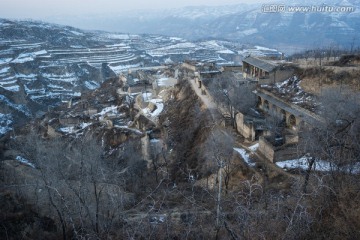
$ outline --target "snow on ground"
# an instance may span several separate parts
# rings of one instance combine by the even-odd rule
[[[113,126],[120,129],[124,129],[129,130],[139,135],[141,135],[144,133],[139,130],[134,128],[131,128],[127,126],[121,126],[115,125]]]
[[[139,63],[135,64],[125,65],[113,66],[109,65],[111,66],[109,66],[111,70],[112,70],[117,74],[122,73],[120,72],[124,72],[132,68],[136,68],[140,67],[141,64]]]
[[[81,130],[82,129],[88,128],[87,127],[92,125],[92,123],[81,123],[80,126]]]
[[[261,46],[256,46],[254,47],[258,50],[267,51],[272,51],[277,52],[277,50],[275,49],[273,49]]]
[[[324,172],[328,172],[334,170],[338,170],[346,173],[355,174],[360,174],[360,162],[358,162],[354,164],[341,167],[339,167],[327,161],[321,160],[316,160],[314,165],[313,166],[312,170]],[[291,169],[298,169],[307,170],[309,165],[308,164],[307,157],[304,156],[304,157],[297,159],[276,162],[276,165],[282,168]]]
[[[68,73],[67,71],[67,73],[59,75],[55,74],[43,73],[43,77],[53,81],[68,82],[70,83],[78,81],[77,80],[77,78],[75,74],[73,73]]]
[[[80,36],[84,36],[84,34],[76,31],[69,31],[75,35]]]
[[[62,132],[63,133],[71,134],[74,133],[78,133],[91,125],[93,124],[91,123],[82,123],[76,126],[64,127],[58,129],[58,131]]]
[[[107,107],[103,109],[102,110],[102,111],[95,115],[102,116],[103,116],[103,115],[111,113],[112,114],[118,114],[117,106],[109,106],[111,107]]]
[[[9,72],[10,68],[11,67],[6,67],[1,69],[0,70],[0,74],[4,74]]]
[[[240,32],[239,33],[246,36],[258,33],[258,29],[254,28],[250,28],[252,29],[248,29]]]
[[[17,85],[7,86],[1,85],[1,87],[8,91],[15,92],[19,92],[20,91],[20,87]]]
[[[162,99],[152,99],[148,102],[150,102],[156,105],[157,108],[152,112],[151,112],[149,108],[142,109],[144,114],[144,115],[149,117],[154,118],[158,117],[163,110],[164,108],[164,104]]]
[[[299,168],[305,170],[309,169],[308,168],[308,162],[307,157],[301,157],[303,158],[289,160],[276,162],[276,165],[282,168],[291,169],[295,169]],[[327,171],[331,171],[331,168],[332,170],[334,166],[332,166],[330,162],[325,161],[321,160],[316,160],[314,165],[313,166],[313,170],[326,172]]]
[[[3,59],[0,59],[0,65],[7,64],[13,59],[11,58],[7,58]]]
[[[96,89],[100,87],[100,84],[94,81],[86,81],[85,83],[85,87],[91,90],[92,90]]]
[[[35,165],[28,160],[20,156],[17,156],[16,159],[18,161],[33,168],[35,168]]]
[[[252,162],[250,158],[248,153],[247,153],[245,149],[241,148],[233,148],[234,150],[240,154],[243,159],[249,166],[254,167],[255,165],[256,164]]]
[[[248,148],[253,152],[254,152],[258,149],[259,145],[259,143],[257,143],[253,145]]]
[[[234,52],[228,49],[224,50],[217,51],[217,53],[222,54],[234,54]]]
[[[142,93],[142,97],[144,101],[149,101],[152,97],[152,93],[148,92],[144,93]]]
[[[27,53],[21,53],[17,58],[10,62],[15,63],[24,63],[29,61],[33,61],[37,56],[47,54],[47,51],[45,50],[41,50],[39,51]]]
[[[177,80],[173,78],[163,77],[161,78],[156,80],[158,86],[165,87],[170,86],[174,86],[177,82]]]
[[[360,174],[360,162],[359,162],[355,163],[355,164],[342,167],[342,170],[347,173],[354,174]]]
[[[0,135],[3,135],[12,130],[12,128],[11,126],[13,122],[12,115],[10,114],[6,114],[0,113]]]
[[[12,103],[8,98],[3,95],[0,95],[0,101],[2,101],[6,103],[6,104],[12,108],[13,108],[23,113],[27,116],[31,116],[31,114],[29,110],[25,105],[17,104]]]
[[[75,128],[73,127],[75,126],[69,126],[71,127],[67,127],[59,128],[59,131],[65,133],[73,133]]]
[[[35,74],[27,74],[29,75],[21,74],[16,74],[15,77],[17,78],[21,78],[22,80],[29,81],[33,81],[37,80],[37,75]]]
[[[131,39],[130,38],[128,34],[112,34],[108,33],[110,34],[103,34],[103,36],[110,39],[125,40]]]
[[[11,61],[13,63],[21,63],[30,62],[34,60],[34,58],[29,56],[30,57],[17,58]]]
[[[199,48],[196,44],[188,42],[184,42],[182,43],[177,43],[169,46],[157,48],[158,49],[152,49],[147,51],[147,54],[154,57],[160,57],[165,55],[182,54],[188,54],[192,53]]]

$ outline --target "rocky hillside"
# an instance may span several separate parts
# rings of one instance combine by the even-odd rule
[[[181,38],[169,37],[154,35],[142,35],[111,33],[95,31],[85,31],[71,27],[32,21],[12,21],[0,18],[0,135],[10,131],[15,126],[24,123],[34,117],[43,115],[47,110],[63,101],[81,97],[84,92],[99,88],[100,84],[106,80],[134,68],[143,68],[169,63],[174,63],[188,59],[192,59],[200,61],[215,62],[219,64],[233,63],[237,58],[238,52],[245,50],[243,45],[226,41],[207,41],[194,43]],[[264,50],[253,48],[260,55]]]

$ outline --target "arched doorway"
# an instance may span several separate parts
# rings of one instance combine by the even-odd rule
[[[257,100],[257,108],[260,108],[261,104],[262,106],[262,101],[261,97],[258,97]]]
[[[296,126],[296,117],[294,115],[290,115],[288,121],[289,126],[292,127]]]
[[[280,117],[282,122],[286,123],[286,114],[285,110],[281,109],[280,112]]]
[[[268,111],[270,107],[269,104],[268,100],[265,100],[264,103],[264,110]]]

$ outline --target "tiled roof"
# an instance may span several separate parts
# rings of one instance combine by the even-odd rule
[[[243,62],[245,62],[249,64],[259,68],[268,72],[270,72],[275,69],[276,65],[273,64],[268,62],[269,61],[264,60],[249,56],[244,59]]]

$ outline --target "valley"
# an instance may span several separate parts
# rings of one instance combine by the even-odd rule
[[[88,31],[49,23],[0,19],[0,235],[10,239],[93,239],[353,239],[359,236],[359,130],[358,66],[359,52],[355,49],[316,49],[289,56],[277,49],[227,40],[187,40],[183,38],[149,34],[112,33],[100,31]]]

